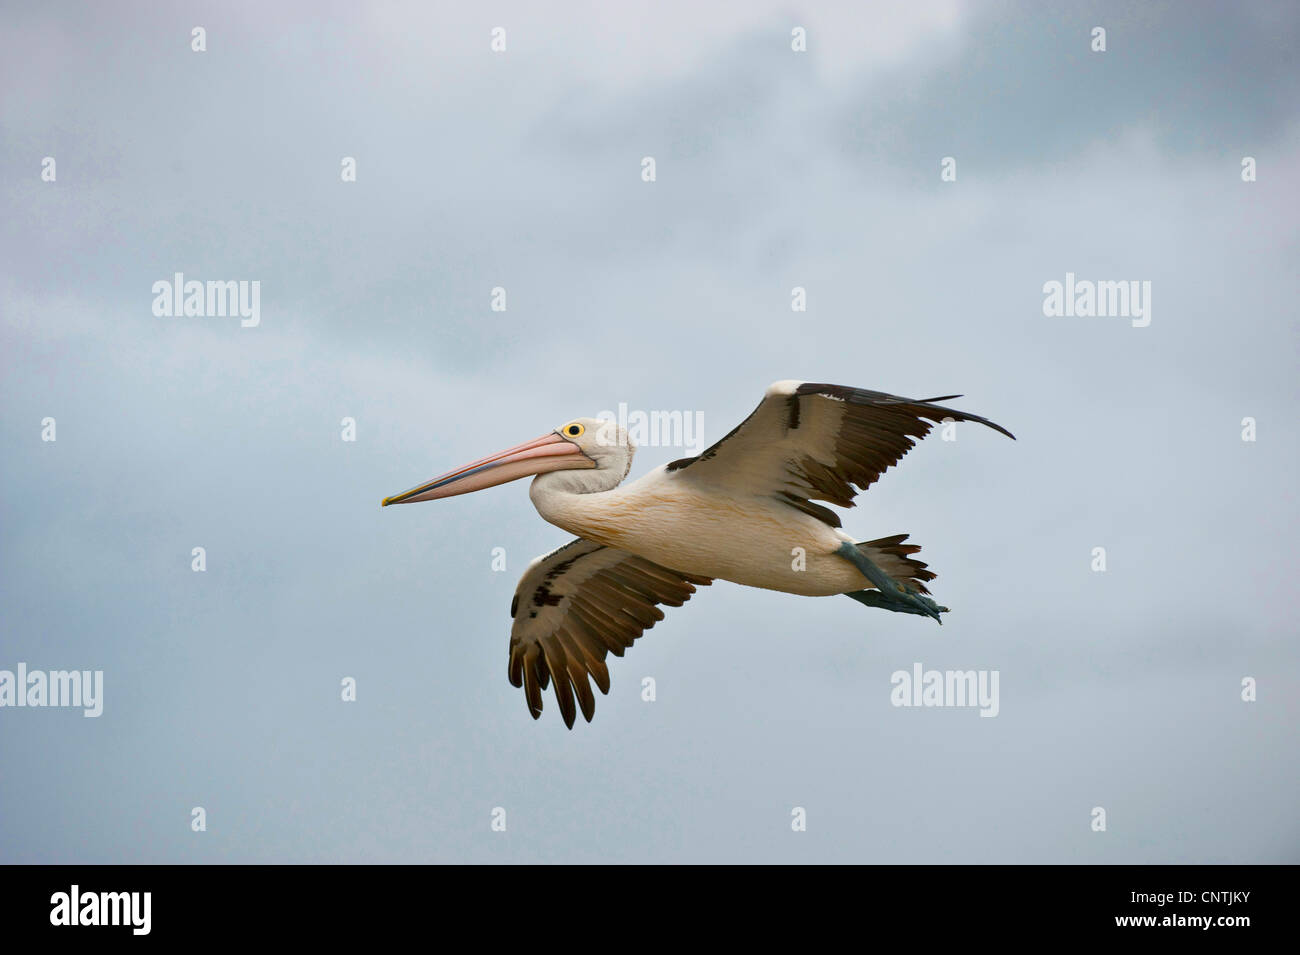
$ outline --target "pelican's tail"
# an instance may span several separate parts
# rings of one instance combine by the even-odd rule
[[[855,545],[864,555],[894,580],[908,585],[921,594],[930,594],[924,582],[935,579],[936,574],[926,568],[928,564],[910,557],[921,550],[920,545],[903,543],[908,538],[909,534],[898,534],[893,536],[865,542],[859,542]]]

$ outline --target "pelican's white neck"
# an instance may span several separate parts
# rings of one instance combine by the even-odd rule
[[[559,470],[538,475],[532,481],[530,487],[530,497],[536,505],[540,497],[549,497],[557,494],[566,495],[580,495],[598,493],[611,490],[621,484],[622,476],[606,468]]]
[[[588,530],[586,519],[603,494],[618,488],[623,475],[606,468],[563,470],[539,475],[531,482],[529,495],[538,513],[549,522],[579,536],[584,536]]]

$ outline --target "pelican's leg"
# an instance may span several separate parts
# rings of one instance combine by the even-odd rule
[[[853,543],[845,542],[838,548],[837,553],[854,564],[878,589],[850,592],[845,594],[865,605],[900,612],[929,616],[942,624],[940,613],[948,612],[948,608],[937,605],[933,600],[895,580],[887,574],[872,561]]]

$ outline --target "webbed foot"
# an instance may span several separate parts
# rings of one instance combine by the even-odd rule
[[[862,590],[845,594],[865,605],[893,611],[928,616],[942,624],[941,613],[949,612],[948,608],[939,606],[934,600],[895,580],[883,571],[854,545],[846,542],[839,548],[838,553],[853,564],[876,586],[877,590]]]

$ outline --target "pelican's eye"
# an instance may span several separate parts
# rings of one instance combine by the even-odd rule
[[[567,425],[562,429],[562,433],[569,437],[576,437],[580,436],[584,433],[585,429],[583,425],[575,422]]]

